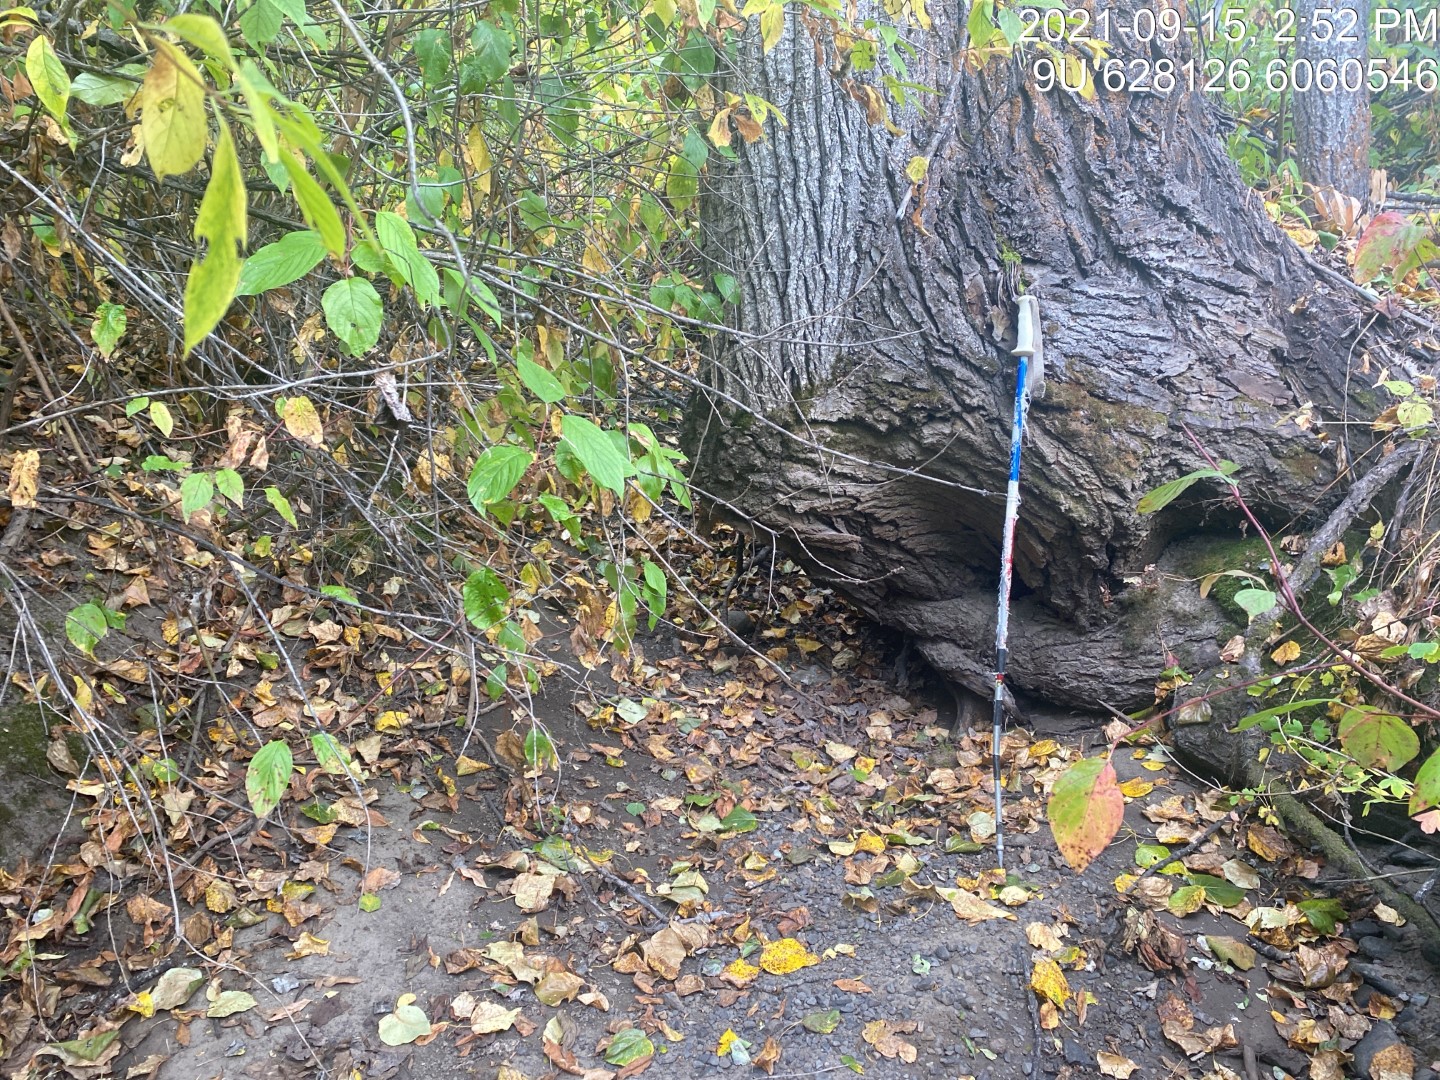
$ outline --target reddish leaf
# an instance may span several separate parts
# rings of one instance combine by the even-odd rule
[[[1394,278],[1399,281],[1417,264],[1415,260],[1427,242],[1427,231],[1425,227],[1413,224],[1402,214],[1392,211],[1376,215],[1357,242],[1354,269],[1355,281],[1364,284],[1386,270],[1395,270]]]
[[[1053,787],[1047,810],[1053,836],[1062,855],[1077,872],[1082,872],[1103,851],[1119,830],[1123,818],[1124,802],[1111,761],[1107,757],[1079,760],[1058,777]]]

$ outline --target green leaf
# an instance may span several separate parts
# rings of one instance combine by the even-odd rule
[[[345,586],[336,584],[327,584],[320,588],[321,595],[349,604],[359,606],[359,600],[353,590]]]
[[[378,1031],[380,1040],[388,1046],[396,1046],[407,1045],[422,1037],[430,1034],[431,1026],[427,1016],[420,1008],[412,1004],[397,1005],[396,1010],[380,1019]]]
[[[334,204],[296,156],[287,150],[281,149],[279,153],[281,163],[289,176],[295,199],[308,226],[320,235],[328,251],[338,259],[345,253],[345,230]]]
[[[381,909],[382,901],[378,894],[372,893],[363,893],[359,899],[358,906],[362,912],[372,913]]]
[[[972,0],[967,25],[971,48],[984,49],[994,35],[995,29],[992,18],[993,8],[993,0]]]
[[[193,13],[174,15],[159,27],[176,35],[233,69],[231,49],[225,34],[219,23],[209,16]]]
[[[573,542],[578,542],[583,535],[579,519],[571,506],[561,497],[549,494],[542,494],[536,499],[545,509],[555,523],[561,526]]]
[[[249,1011],[255,1008],[257,1004],[256,999],[249,992],[238,990],[226,990],[219,993],[206,1009],[206,1018],[219,1019]]]
[[[508,589],[496,574],[487,567],[481,567],[467,577],[462,590],[463,609],[467,619],[477,628],[484,630],[502,621],[505,616],[505,606],[509,598]]]
[[[742,806],[737,805],[720,821],[721,831],[739,833],[747,833],[758,829],[759,821],[755,814]]]
[[[562,440],[597,483],[618,495],[623,495],[626,477],[633,475],[633,466],[627,455],[622,453],[612,438],[589,419],[568,413],[562,420]]]
[[[521,383],[545,404],[556,404],[565,397],[564,387],[552,372],[528,358],[518,355],[515,360]]]
[[[90,328],[90,334],[102,356],[108,359],[113,353],[119,341],[127,330],[127,313],[122,305],[103,301],[98,307]]]
[[[207,120],[205,110],[205,81],[193,64],[183,52],[170,43],[154,39],[155,57],[140,89],[141,131],[147,158],[158,180],[187,172],[203,158],[207,140]]]
[[[1136,865],[1142,868],[1146,868],[1168,857],[1170,852],[1168,847],[1162,844],[1142,843],[1137,845],[1134,858]]]
[[[141,396],[130,399],[126,404],[124,411],[125,416],[129,418],[146,409],[150,406],[151,402],[150,398],[146,396]]]
[[[152,769],[154,779],[160,783],[174,783],[181,779],[181,773],[177,763],[171,757],[165,757],[154,762]]]
[[[239,281],[242,264],[240,252],[245,247],[247,232],[247,207],[243,177],[228,125],[222,119],[212,163],[211,177],[196,216],[195,237],[208,245],[205,255],[192,269],[187,281],[184,305],[184,346],[186,355],[216,327],[231,304]]]
[[[121,103],[134,96],[139,89],[139,82],[134,78],[126,78],[116,74],[104,74],[85,72],[76,77],[71,86],[71,97],[96,107],[102,107]],[[118,70],[128,74],[139,75],[146,69],[139,65],[126,65]]]
[[[699,195],[699,170],[694,163],[682,155],[672,155],[666,177],[665,194],[677,213],[684,213],[693,205]]]
[[[241,296],[253,295],[286,285],[302,277],[319,264],[326,254],[326,245],[320,234],[312,230],[297,230],[287,234],[280,239],[256,250],[244,263],[236,293]]]
[[[237,507],[243,507],[244,482],[239,473],[232,469],[223,468],[216,471],[214,478],[214,484],[217,491]]]
[[[1333,935],[1336,931],[1338,922],[1349,918],[1341,902],[1331,898],[1316,898],[1298,902],[1297,906],[1315,930],[1326,935]]]
[[[488,448],[479,456],[470,474],[467,485],[467,494],[474,508],[483,515],[489,505],[507,498],[517,485],[534,458],[533,454],[521,447],[510,445],[497,445]]]
[[[1234,595],[1234,602],[1246,612],[1250,622],[1267,612],[1277,604],[1276,594],[1270,590],[1255,588],[1245,588],[1237,591]]]
[[[1440,806],[1440,751],[1436,751],[1420,767],[1415,778],[1413,791],[1408,808],[1411,815],[1417,815],[1428,809]]]
[[[1342,748],[1363,767],[1391,771],[1397,770],[1419,755],[1420,749],[1419,737],[1412,726],[1401,718],[1366,705],[1347,710],[1340,721],[1337,734]]]
[[[71,83],[69,77],[47,37],[38,35],[32,39],[27,51],[25,67],[26,75],[46,111],[57,121],[70,139],[73,147],[74,139],[70,132],[67,114],[68,103],[71,93]]]
[[[1047,808],[1051,830],[1061,854],[1077,872],[1081,872],[1103,852],[1118,831],[1124,815],[1124,800],[1118,786],[1115,771],[1108,757],[1082,759],[1069,766],[1055,781]]]
[[[619,1067],[626,1066],[655,1054],[655,1048],[652,1042],[642,1029],[632,1027],[623,1029],[615,1034],[605,1052],[604,1059],[607,1063]]]
[[[64,1052],[67,1057],[73,1059],[72,1064],[94,1063],[98,1061],[109,1047],[120,1036],[120,1027],[81,1038],[49,1045]]]
[[[291,527],[298,527],[298,521],[289,500],[277,487],[268,486],[263,490],[267,501]]]
[[[257,818],[263,818],[275,809],[288,786],[293,767],[292,751],[284,741],[275,740],[267,743],[251,758],[246,770],[245,781],[246,793],[253,811]]]
[[[523,744],[526,761],[532,769],[541,769],[558,763],[558,755],[547,733],[537,726],[533,726],[527,734]]]
[[[1221,878],[1212,875],[1193,873],[1186,875],[1186,880],[1193,886],[1203,887],[1207,898],[1223,907],[1231,907],[1243,901],[1245,890]]]
[[[322,307],[325,313],[327,325],[345,345],[348,353],[353,356],[361,356],[378,342],[383,314],[383,302],[369,281],[362,278],[348,278],[334,282],[322,295]]]
[[[842,1017],[839,1009],[831,1009],[830,1010],[813,1012],[808,1014],[802,1018],[801,1023],[805,1030],[817,1034],[831,1034],[839,1027]]]
[[[435,88],[441,85],[449,73],[452,53],[452,44],[450,34],[443,29],[427,29],[414,34],[411,40],[412,49],[420,63],[421,73],[424,84],[429,88]]]
[[[375,214],[375,235],[382,247],[422,305],[429,306],[438,303],[440,296],[439,278],[435,269],[419,250],[413,230],[409,222],[399,215],[389,211],[382,211]]]
[[[91,602],[72,608],[66,618],[66,634],[71,643],[86,655],[93,655],[94,648],[106,634],[109,628],[105,610],[101,605]]]
[[[262,165],[281,191],[285,190],[288,176],[281,175],[283,168],[277,169],[280,164],[280,148],[276,131],[277,114],[272,101],[280,96],[273,86],[251,58],[241,59],[235,78],[250,109],[253,132],[263,151]]]
[[[166,405],[161,402],[151,402],[148,409],[149,417],[164,438],[169,438],[173,432],[174,424],[172,414]]]
[[[1294,701],[1250,714],[1243,718],[1236,726],[1235,731],[1243,731],[1269,720],[1304,709],[1317,706],[1329,706],[1334,699],[1325,698],[1323,699],[1307,699]]]
[[[162,455],[149,455],[144,460],[141,467],[145,471],[167,471],[184,472],[189,470],[191,466],[184,462],[179,462]]]
[[[311,744],[319,767],[329,773],[340,775],[356,775],[352,758],[348,749],[337,740],[335,736],[327,732],[318,732],[311,735]]]
[[[485,83],[495,82],[507,73],[511,63],[512,40],[507,32],[490,22],[482,21],[477,24],[471,34],[472,55],[466,60]]]
[[[193,472],[182,481],[180,489],[182,514],[187,520],[192,515],[210,504],[214,495],[214,486],[210,474],[202,472]]]
[[[1432,406],[1426,402],[1412,399],[1403,402],[1397,407],[1396,418],[1402,428],[1410,430],[1427,426],[1434,420],[1434,412]]]
[[[1141,514],[1152,514],[1168,505],[1201,479],[1214,478],[1225,480],[1240,468],[1236,463],[1226,460],[1218,463],[1219,469],[1200,469],[1155,488],[1142,497],[1137,505],[1137,512]]]

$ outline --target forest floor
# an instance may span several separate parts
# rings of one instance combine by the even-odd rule
[[[562,619],[536,647],[580,679],[552,678],[534,710],[559,759],[531,769],[523,748],[530,716],[499,707],[473,729],[381,714],[346,732],[365,770],[364,802],[313,769],[261,829],[241,831],[170,889],[152,873],[126,877],[84,935],[62,927],[10,981],[0,1014],[5,1076],[496,1078],[750,1075],[924,1077],[1429,1078],[1440,1068],[1440,1004],[1433,1000],[1434,974],[1407,947],[1407,931],[1359,885],[1326,880],[1323,865],[1256,816],[1231,816],[1228,801],[1186,776],[1154,740],[1120,750],[1114,760],[1127,797],[1126,828],[1083,875],[1063,864],[1043,819],[1048,787],[1066,762],[1104,745],[1097,716],[1033,714],[1005,737],[1007,869],[995,869],[988,732],[952,731],[926,689],[897,686],[893,645],[837,601],[797,578],[781,586],[782,613],[750,634],[758,653],[715,635],[652,634],[611,668],[577,667]],[[51,914],[22,910],[24,872],[0,881],[16,938]],[[1182,863],[1132,884],[1141,863],[1207,834]],[[63,873],[88,835],[77,821],[50,859]],[[301,805],[310,796],[332,797],[340,819],[319,824]]]

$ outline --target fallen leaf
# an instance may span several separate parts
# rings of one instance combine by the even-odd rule
[[[1205,940],[1212,954],[1222,961],[1231,965],[1239,970],[1246,971],[1250,970],[1256,965],[1256,951],[1247,944],[1233,937],[1219,936],[1207,936]]]
[[[1097,1062],[1102,1075],[1118,1078],[1118,1080],[1127,1080],[1135,1070],[1139,1068],[1138,1064],[1132,1060],[1120,1055],[1106,1052],[1097,1052]]]
[[[223,1018],[254,1009],[257,1003],[255,998],[246,991],[234,990],[228,990],[213,994],[207,991],[207,998],[211,1003],[204,1014],[211,1019]],[[216,988],[212,983],[211,992]]]
[[[396,1009],[379,1020],[378,1032],[381,1041],[389,1046],[407,1045],[431,1033],[431,1024],[423,1010],[413,1004],[414,994],[404,994],[397,1002]]]
[[[1063,1009],[1072,993],[1063,972],[1053,959],[1042,957],[1035,957],[1029,986],[1043,998],[1050,1000],[1059,1008]]]
[[[471,1031],[476,1034],[487,1034],[509,1030],[514,1024],[521,1011],[521,1008],[506,1009],[497,1003],[489,1000],[474,1004],[466,1015],[470,1021]]]
[[[784,938],[765,943],[758,962],[762,969],[774,975],[784,975],[820,963],[819,957],[809,952],[801,942],[792,938]]]

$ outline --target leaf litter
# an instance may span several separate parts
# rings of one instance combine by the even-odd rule
[[[1107,1077],[1165,1069],[1224,1078],[1248,1046],[1273,1068],[1339,1076],[1375,1024],[1389,1025],[1424,996],[1365,981],[1344,928],[1358,920],[1394,927],[1399,918],[1357,893],[1332,899],[1311,888],[1322,866],[1262,820],[1235,817],[1196,850],[1149,876],[1144,871],[1232,810],[1185,787],[1162,757],[1141,748],[1085,793],[1097,814],[1123,813],[1142,841],[1092,854],[1109,872],[1078,879],[1062,866],[1042,827],[1074,748],[1015,729],[1004,737],[1007,824],[1023,869],[999,872],[988,861],[994,834],[988,735],[947,732],[933,710],[888,686],[882,650],[839,602],[795,573],[783,583],[768,658],[824,674],[823,691],[796,690],[770,667],[702,635],[658,649],[643,642],[603,673],[613,695],[579,698],[574,719],[497,731],[490,761],[460,751],[471,743],[437,728],[470,675],[452,663],[388,656],[404,637],[379,621],[357,622],[335,605],[292,600],[270,613],[281,633],[311,651],[305,695],[266,678],[262,636],[241,626],[171,627],[148,664],[193,671],[228,641],[235,673],[260,673],[203,732],[212,750],[190,785],[157,742],[139,782],[164,810],[144,837],[112,785],[90,780],[57,748],[52,757],[87,810],[77,853],[45,874],[25,862],[0,877],[12,928],[3,961],[33,989],[7,996],[0,1017],[6,1056],[97,1077],[121,1065],[127,1023],[172,1031],[182,1059],[203,1020],[260,1047],[270,1032],[301,1031],[301,1059],[345,1065],[350,1050],[324,1050],[326,1028],[348,1024],[379,1053],[446,1046],[468,1059],[501,1052],[496,1075],[631,1076],[696,1049],[769,1074],[791,1056],[884,1076],[889,1065],[970,1072],[1030,1060],[1050,1072],[1078,1066],[1071,1043],[1092,1045],[1085,1063]],[[427,999],[406,991],[369,1018],[344,991],[366,980],[317,967],[355,959],[350,929],[411,902],[422,889],[434,911],[452,895],[486,913],[451,947],[430,947],[438,928],[408,923],[406,982],[430,979]],[[272,740],[247,759],[236,718],[267,733],[318,721],[334,738],[314,745]],[[169,893],[146,860],[141,841],[162,837],[187,860]],[[1369,1056],[1371,1075],[1415,1076],[1415,1053],[1397,1037]],[[138,977],[150,985],[118,996],[109,1011],[67,1007],[77,988],[122,986]],[[121,918],[129,925],[118,953],[92,947],[93,926]],[[281,1000],[257,998],[281,956],[298,973]],[[165,1062],[140,1035],[128,1069],[147,1076]],[[88,708],[116,692],[103,676],[75,679]],[[1201,980],[1235,990],[1222,1020]],[[1030,951],[1023,968],[974,935]],[[1114,1000],[1115,964],[1133,964],[1123,1003]],[[1094,926],[1118,914],[1121,930],[1107,947]],[[386,863],[353,854],[382,835]],[[946,986],[986,986],[985,995],[945,993]],[[990,967],[975,972],[955,957],[973,954]],[[224,809],[245,801],[261,820]]]

